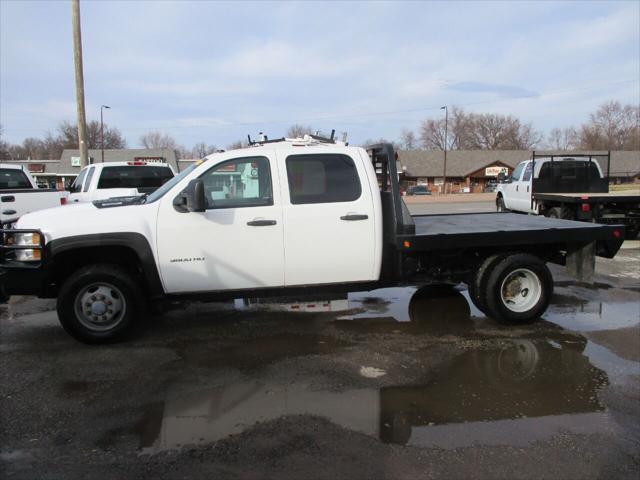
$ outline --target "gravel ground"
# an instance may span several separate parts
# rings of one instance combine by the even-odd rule
[[[553,304],[541,322],[519,327],[503,327],[488,319],[468,303],[465,288],[399,288],[365,292],[331,302],[332,312],[292,312],[290,304],[192,304],[160,316],[141,334],[125,343],[95,347],[74,342],[58,325],[51,301],[22,297],[0,308],[0,458],[3,478],[65,479],[72,478],[354,478],[638,478],[640,467],[640,267],[640,249],[624,249],[615,260],[599,260],[596,286],[576,285],[555,268],[556,288]]]

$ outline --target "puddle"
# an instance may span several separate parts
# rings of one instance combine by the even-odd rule
[[[234,345],[213,351],[205,344],[195,344],[191,342],[184,344],[173,344],[172,346],[182,359],[192,365],[198,365],[212,367],[220,367],[229,366],[240,369],[249,370],[264,367],[275,362],[286,358],[318,354],[328,354],[350,345],[348,342],[341,341],[330,336],[309,334],[310,335],[300,335],[289,333],[243,340]]]
[[[287,415],[319,415],[345,428],[378,438],[383,442],[451,448],[478,443],[496,445],[525,445],[532,441],[548,438],[562,430],[580,433],[603,432],[615,428],[597,397],[599,389],[608,384],[607,374],[592,365],[583,353],[587,341],[582,336],[565,334],[543,340],[507,340],[494,349],[469,351],[454,358],[424,385],[356,388],[339,391],[317,390],[304,381],[284,384],[257,380],[169,396],[163,405],[151,405],[135,429],[140,438],[140,453],[149,454],[217,441],[242,432],[259,422],[266,422]]]

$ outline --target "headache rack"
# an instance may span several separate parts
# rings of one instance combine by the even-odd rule
[[[601,153],[559,154],[546,154],[533,151],[531,159],[531,192],[536,193],[608,193],[611,156],[611,152]],[[606,159],[606,175],[603,171],[601,177],[595,178],[591,167],[594,163],[602,172],[604,166],[596,160],[599,158]],[[545,170],[545,165],[543,164],[537,178],[535,174],[536,160],[549,160],[549,168]],[[567,175],[562,166],[570,164],[573,160],[573,175]]]

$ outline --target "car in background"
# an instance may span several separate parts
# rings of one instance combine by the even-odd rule
[[[24,166],[12,164],[0,163],[0,225],[10,224],[16,221],[24,214],[66,204],[68,193],[54,189],[39,188],[35,180]]]
[[[419,195],[431,195],[431,192],[426,185],[416,185],[418,186],[414,186],[410,187],[407,194],[410,196]]]
[[[128,162],[113,162],[93,164],[82,169],[70,188],[69,203],[76,203],[89,202],[118,197],[133,197],[151,193],[175,176],[174,172],[168,164],[162,163],[149,163],[142,161],[130,161]]]

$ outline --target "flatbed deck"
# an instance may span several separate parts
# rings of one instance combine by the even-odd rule
[[[477,247],[570,243],[588,243],[594,241],[618,242],[618,238],[613,232],[620,227],[511,213],[474,213],[468,214],[421,215],[412,216],[415,226],[415,235],[403,236],[402,239],[410,242],[409,250],[436,250]]]
[[[586,201],[590,203],[613,202],[640,202],[640,190],[631,190],[625,191],[603,193],[591,193],[587,192],[583,193],[540,193],[534,192],[532,196],[534,200],[551,200],[569,203],[583,203]]]

